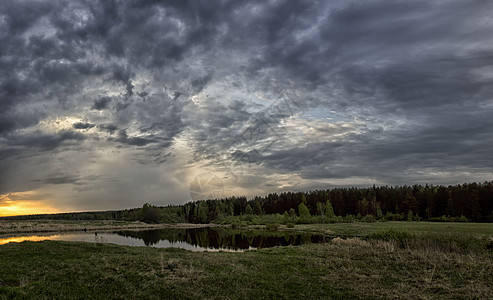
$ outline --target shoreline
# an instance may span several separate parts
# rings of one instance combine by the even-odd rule
[[[189,223],[163,224],[149,224],[141,222],[109,221],[105,220],[91,221],[61,221],[55,220],[9,221],[0,220],[0,237],[7,235],[18,234],[41,233],[72,232],[78,232],[82,231],[89,232],[119,230],[144,230],[174,228],[184,229],[193,228],[222,227],[222,225],[214,224],[195,224]]]

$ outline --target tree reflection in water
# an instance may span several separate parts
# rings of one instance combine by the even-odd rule
[[[116,234],[126,237],[142,239],[147,246],[152,246],[165,239],[171,243],[184,242],[196,246],[213,249],[243,250],[253,248],[265,248],[279,246],[299,245],[309,243],[318,243],[325,242],[325,237],[321,235],[317,235],[306,233],[276,232],[260,230],[238,230],[223,228],[204,228],[174,229],[163,229],[136,231],[126,230],[128,231],[117,231]]]

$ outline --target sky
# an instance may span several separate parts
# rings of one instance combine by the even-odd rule
[[[138,207],[146,203],[162,206],[206,198],[264,195],[273,192],[296,191],[354,186],[432,184],[438,185],[491,181],[493,175],[493,2],[485,0],[451,0],[429,1],[410,0],[320,1],[233,1],[3,0],[0,4],[0,216],[20,214],[105,210]]]

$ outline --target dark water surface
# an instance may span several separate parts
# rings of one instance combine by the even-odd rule
[[[241,251],[250,249],[263,248],[278,246],[299,245],[309,243],[318,243],[325,242],[327,238],[321,235],[317,235],[306,233],[296,233],[280,231],[276,232],[261,230],[239,230],[223,228],[199,228],[181,229],[172,228],[168,229],[142,230],[141,231],[127,230],[109,232],[75,233],[60,233],[48,235],[37,235],[0,238],[0,245],[13,242],[51,240],[66,241],[78,241],[100,243],[107,243],[130,246],[148,246],[162,248],[168,248],[170,247],[181,248],[193,251]]]

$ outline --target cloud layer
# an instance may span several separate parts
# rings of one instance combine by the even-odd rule
[[[200,174],[212,174],[223,181],[225,195],[236,194],[251,195],[283,190],[294,190],[345,185],[436,183],[441,184],[491,180],[493,172],[493,118],[493,20],[493,4],[487,1],[288,1],[12,1],[0,2],[0,194],[4,205],[18,201],[21,193],[30,193],[29,199],[63,210],[113,209],[138,206],[146,202],[162,205],[190,201],[189,185]]]

